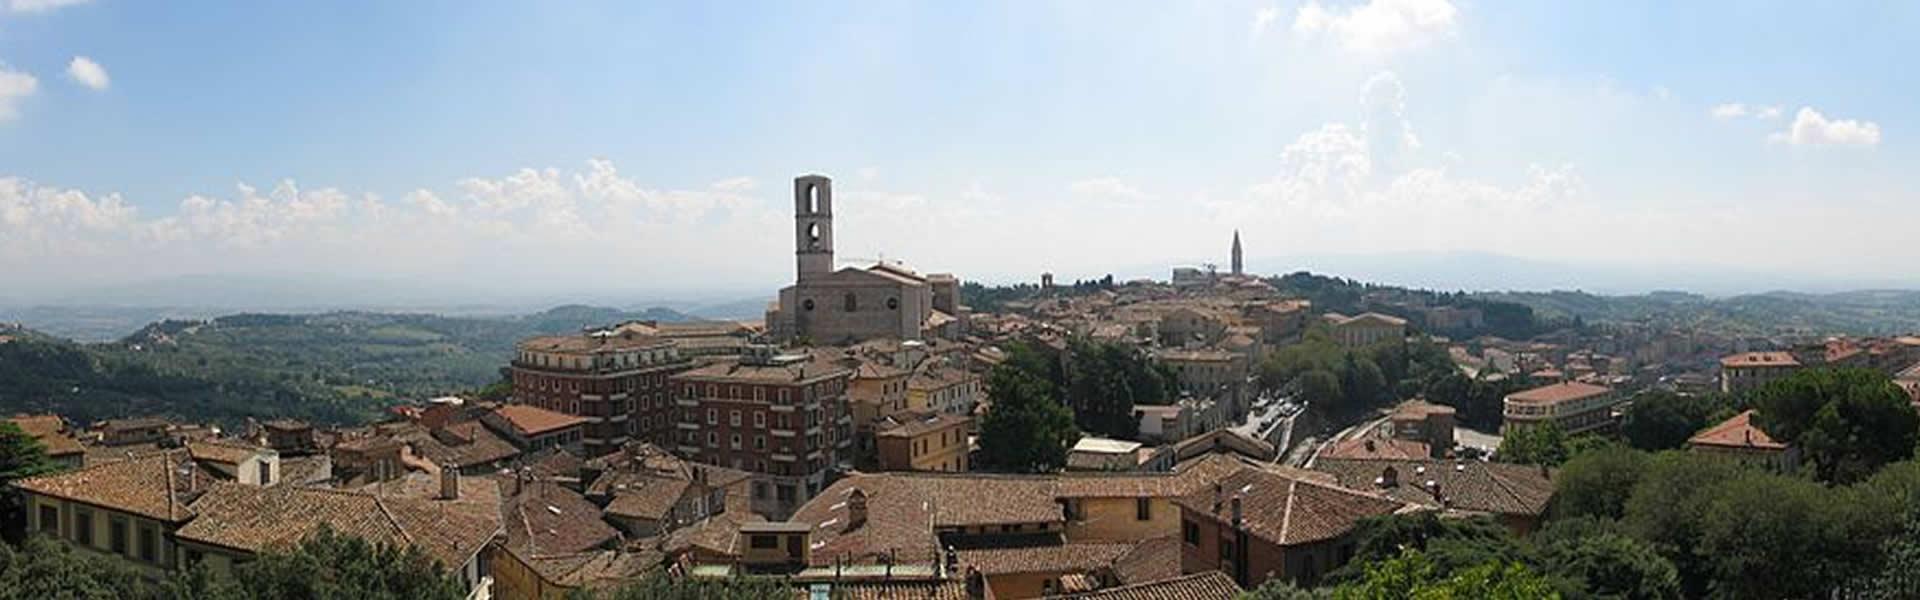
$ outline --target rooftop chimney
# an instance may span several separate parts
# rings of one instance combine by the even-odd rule
[[[849,496],[847,500],[847,517],[848,521],[846,529],[850,531],[859,528],[866,522],[868,514],[867,498],[864,492],[856,488]]]
[[[1231,498],[1231,522],[1233,527],[1237,529],[1241,526],[1243,514],[1242,505],[1242,499],[1238,496]]]
[[[439,498],[443,500],[454,500],[459,498],[459,473],[456,466],[449,464],[440,466],[440,489]]]

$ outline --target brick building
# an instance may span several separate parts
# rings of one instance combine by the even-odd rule
[[[521,342],[509,369],[516,402],[587,419],[582,432],[583,451],[590,457],[610,453],[632,438],[665,446],[674,439],[673,404],[667,385],[668,376],[694,367],[691,359],[682,355],[676,341],[650,334],[651,328],[632,325],[596,330],[570,335],[532,337]]]
[[[702,462],[755,473],[752,495],[759,502],[771,497],[780,514],[789,511],[817,494],[827,484],[827,474],[852,458],[853,428],[847,388],[854,371],[830,357],[810,354],[777,354],[771,346],[755,346],[737,362],[715,363],[669,377],[680,414],[674,446],[680,455]]]

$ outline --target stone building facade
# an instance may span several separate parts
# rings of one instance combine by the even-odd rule
[[[814,344],[840,344],[879,338],[918,339],[931,335],[956,335],[963,327],[963,310],[958,301],[958,279],[946,274],[923,275],[898,264],[882,262],[866,268],[835,268],[833,241],[833,200],[831,180],[817,174],[795,178],[795,213],[796,283],[780,290],[776,304],[767,312],[766,321],[775,340],[801,340]]]

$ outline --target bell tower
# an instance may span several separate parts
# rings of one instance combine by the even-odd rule
[[[821,175],[803,175],[794,179],[796,234],[797,281],[807,281],[813,277],[831,273],[833,269],[832,204],[831,179]]]

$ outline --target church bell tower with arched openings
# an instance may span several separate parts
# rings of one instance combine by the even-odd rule
[[[796,233],[797,281],[803,282],[833,272],[832,200],[831,179],[821,175],[803,175],[794,179]]]

